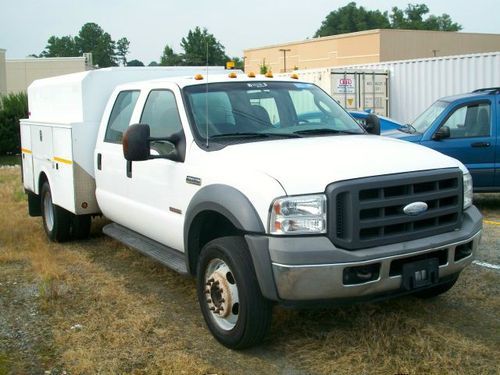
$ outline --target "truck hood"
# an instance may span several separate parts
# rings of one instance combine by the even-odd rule
[[[289,195],[323,192],[328,184],[339,181],[365,177],[424,170],[454,167],[463,168],[460,162],[428,148],[419,145],[390,138],[370,135],[360,135],[352,136],[347,135],[253,142],[228,146],[218,151],[206,153],[199,160],[207,164],[207,168],[217,166],[217,170],[236,171],[243,179],[246,174],[251,179],[251,172],[261,172],[277,180]]]

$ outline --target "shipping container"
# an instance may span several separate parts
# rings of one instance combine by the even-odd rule
[[[315,83],[338,100],[333,78],[344,72],[355,72],[362,74],[386,72],[388,76],[387,112],[383,113],[380,109],[375,109],[376,113],[386,115],[400,122],[407,123],[412,121],[422,112],[435,101],[441,97],[470,92],[479,88],[500,86],[500,52],[450,56],[355,65],[310,70],[298,71],[300,79]],[[369,102],[362,102],[358,101],[357,105],[347,106],[340,100],[348,109],[365,109],[370,108]],[[359,90],[358,96],[370,97]]]

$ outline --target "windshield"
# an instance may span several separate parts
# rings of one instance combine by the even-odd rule
[[[416,118],[412,125],[416,132],[420,133],[424,133],[434,121],[444,110],[448,105],[449,103],[442,101],[437,101],[432,105],[420,115]]]
[[[307,83],[246,81],[247,82],[230,82],[188,86],[184,88],[185,99],[195,135],[199,141],[205,142],[208,134],[208,139],[219,143],[239,141],[252,141],[278,137],[296,137],[347,134],[363,134],[364,130],[330,97],[315,85]]]

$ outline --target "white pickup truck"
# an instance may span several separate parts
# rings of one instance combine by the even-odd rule
[[[28,89],[30,118],[21,121],[23,176],[31,216],[42,216],[46,233],[51,240],[62,241],[89,236],[92,215],[103,215],[112,222],[103,228],[104,233],[154,258],[178,272],[196,276],[198,298],[205,321],[215,338],[227,347],[239,349],[258,344],[269,329],[273,304],[303,305],[327,302],[341,303],[380,299],[411,293],[424,297],[439,295],[452,287],[462,270],[472,261],[482,233],[481,213],[472,205],[472,184],[470,174],[460,162],[432,150],[406,142],[367,133],[335,101],[315,85],[292,78],[283,79],[201,68],[117,68],[92,71],[36,81]],[[372,121],[370,133],[379,133],[376,121]]]

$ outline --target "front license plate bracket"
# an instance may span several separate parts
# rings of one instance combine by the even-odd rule
[[[437,283],[439,279],[439,263],[438,258],[430,258],[403,264],[402,269],[402,288],[405,290],[411,290],[430,286]]]

